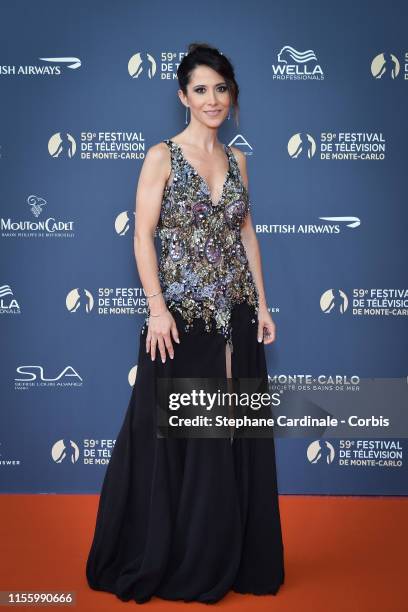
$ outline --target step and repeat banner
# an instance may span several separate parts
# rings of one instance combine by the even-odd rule
[[[185,0],[170,2],[134,0],[57,3],[49,1],[4,3],[1,22],[0,236],[1,252],[0,299],[1,350],[0,491],[4,493],[98,493],[137,375],[139,333],[146,313],[146,299],[136,268],[133,247],[135,196],[139,173],[148,147],[185,129],[185,110],[177,95],[176,70],[190,42],[201,41],[217,46],[233,63],[240,88],[240,121],[226,120],[219,131],[218,139],[246,153],[253,221],[259,241],[268,305],[277,327],[276,341],[266,348],[270,388],[288,409],[275,432],[279,488],[282,494],[407,495],[407,318],[408,314],[406,156],[408,73],[407,4],[401,0],[385,13],[380,2],[298,2],[207,3],[194,8]]]

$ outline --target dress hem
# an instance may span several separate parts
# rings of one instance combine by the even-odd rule
[[[88,582],[89,587],[94,590],[110,593],[116,596],[120,600],[125,602],[134,601],[139,604],[148,603],[153,597],[167,601],[177,601],[187,603],[201,603],[211,605],[220,602],[229,593],[233,592],[238,594],[253,595],[257,596],[268,595],[276,596],[284,583],[284,580],[277,585],[263,589],[241,589],[231,586],[229,590],[222,595],[215,599],[208,599],[208,600],[196,598],[187,599],[182,597],[167,597],[154,593],[143,598],[136,598],[131,596],[127,597],[123,597],[110,587],[98,585],[93,585]]]

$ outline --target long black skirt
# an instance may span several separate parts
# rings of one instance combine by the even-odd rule
[[[164,599],[215,603],[231,590],[241,593],[276,594],[284,580],[284,554],[278,498],[274,438],[223,437],[191,438],[157,437],[156,377],[226,377],[226,342],[221,333],[204,331],[202,319],[195,320],[193,330],[183,332],[183,318],[173,311],[181,344],[174,342],[174,360],[166,354],[166,363],[162,363],[159,350],[153,362],[145,347],[147,330],[141,330],[137,374],[128,408],[107,467],[101,491],[93,540],[86,566],[86,576],[90,588],[112,593],[124,601],[147,602],[153,595]],[[257,318],[252,306],[243,303],[233,306],[231,323],[233,348],[231,363],[233,377],[267,377],[264,345],[257,342]]]

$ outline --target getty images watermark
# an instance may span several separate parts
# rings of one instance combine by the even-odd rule
[[[403,438],[408,437],[408,385],[406,378],[360,379],[358,386],[350,393],[331,390],[327,391],[280,389],[271,392],[268,381],[263,378],[237,378],[229,379],[207,378],[157,378],[157,433],[158,437],[181,438],[204,438],[245,437],[249,438],[270,437],[351,437],[360,438],[365,436],[394,437]]]

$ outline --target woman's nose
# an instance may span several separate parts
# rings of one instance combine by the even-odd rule
[[[208,98],[208,102],[213,103],[215,103],[217,101],[217,97],[215,92],[209,91]]]

